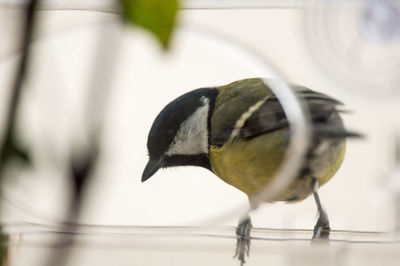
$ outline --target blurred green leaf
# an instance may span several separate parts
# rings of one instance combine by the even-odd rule
[[[128,22],[139,25],[155,34],[165,49],[168,48],[171,36],[175,23],[175,18],[179,5],[177,0],[121,0],[124,17]]]
[[[28,151],[24,148],[23,148],[21,144],[16,141],[14,134],[11,134],[11,136],[5,140],[5,142],[1,149],[0,159],[1,159],[0,163],[3,166],[9,162],[9,161],[16,160],[22,161],[24,163],[28,165],[31,165],[31,158]]]

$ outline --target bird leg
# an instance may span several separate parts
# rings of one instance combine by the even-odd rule
[[[313,187],[313,193],[317,206],[319,214],[319,217],[315,226],[312,239],[315,240],[325,239],[329,239],[330,229],[329,221],[328,217],[326,213],[323,209],[320,200],[318,193],[318,181],[314,178],[312,183]]]
[[[246,217],[246,218],[240,221],[237,227],[236,232],[237,239],[236,250],[234,257],[235,258],[237,257],[240,262],[240,265],[243,266],[245,262],[245,256],[249,257],[250,247],[250,232],[252,228],[252,224],[251,220],[249,216]]]

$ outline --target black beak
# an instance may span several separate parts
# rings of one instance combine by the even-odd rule
[[[143,182],[150,178],[152,176],[161,168],[162,164],[162,160],[152,160],[150,159],[147,164],[144,170],[142,175],[141,182]]]

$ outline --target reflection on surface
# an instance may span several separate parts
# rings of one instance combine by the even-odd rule
[[[69,247],[65,245],[72,237],[75,244],[72,248],[73,256],[68,265],[78,266],[83,265],[140,265],[238,265],[237,261],[232,258],[236,239],[233,227],[147,227],[78,225],[75,233],[67,231],[58,231],[65,225],[53,225],[21,223],[6,225],[5,230],[10,236],[9,244],[11,265],[40,265],[49,252],[59,252]],[[310,230],[284,230],[255,228],[252,232],[252,253],[246,265],[265,265],[269,263],[276,265],[308,265],[391,265],[400,259],[400,254],[396,251],[400,246],[400,239],[397,233],[389,232],[332,231],[330,245],[310,245],[310,238],[314,232]]]

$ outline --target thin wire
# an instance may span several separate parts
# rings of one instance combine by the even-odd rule
[[[141,238],[152,239],[157,238],[182,237],[193,237],[225,239],[236,239],[234,232],[234,227],[228,226],[223,226],[216,228],[183,226],[164,226],[160,227],[144,226],[115,226],[93,225],[79,226],[72,230],[59,230],[62,228],[51,226],[53,225],[29,223],[4,224],[4,232],[11,236],[20,235],[24,236],[43,237],[54,235],[62,235],[74,237],[84,237],[98,242],[100,236],[106,239],[114,238],[118,240],[132,240],[133,242]],[[368,231],[338,230],[332,230],[330,241],[336,243],[375,244],[400,244],[400,235],[393,231],[388,232]],[[310,242],[310,237],[313,232],[311,229],[284,229],[262,228],[254,228],[252,232],[252,239],[262,241],[303,241]],[[29,241],[21,243],[23,244],[29,244]],[[121,241],[121,245],[125,245]],[[108,245],[106,242],[102,244]]]

